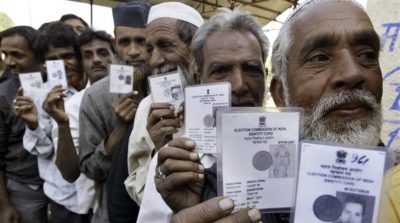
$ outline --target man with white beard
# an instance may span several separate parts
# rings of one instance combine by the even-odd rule
[[[271,83],[271,93],[278,108],[290,106],[303,107],[305,111],[305,138],[320,141],[360,145],[383,145],[380,141],[381,117],[382,77],[379,62],[380,41],[367,14],[358,3],[348,0],[311,0],[299,7],[288,19],[283,26],[274,44],[272,61],[274,78]],[[194,222],[198,223],[209,222],[252,222],[246,217],[247,213],[246,209],[231,214],[234,207],[233,202],[221,197],[216,197],[197,205],[176,211],[172,218],[174,223],[185,222]],[[176,178],[172,180],[160,180],[156,185],[159,192],[165,197],[174,192],[178,194],[185,180]],[[392,195],[393,204],[380,209],[388,213],[385,220],[378,222],[396,222],[396,208],[398,201],[394,200]],[[289,217],[283,214],[272,216],[264,216],[263,221],[270,223],[289,222]],[[187,140],[173,146],[189,152],[194,148]],[[165,164],[170,159],[164,155],[163,162],[157,166],[163,173],[168,172],[168,176],[177,174],[166,170]],[[191,180],[186,180],[186,187],[204,182],[204,180]],[[192,193],[189,199],[202,195]],[[190,162],[190,158],[185,158],[185,162]],[[205,187],[213,187],[206,183]],[[167,187],[167,191],[159,190]],[[175,169],[185,169],[174,166]],[[197,176],[195,171],[190,172]]]
[[[347,1],[334,0],[336,1],[309,1],[295,13],[291,16],[282,28],[274,46],[272,59],[274,77],[271,83],[271,93],[277,106],[282,107],[303,107],[305,111],[305,138],[314,140],[361,145],[368,145],[375,146],[380,142],[381,116],[382,77],[378,59],[380,46],[378,37],[367,15],[358,4]],[[305,21],[312,16],[320,16],[322,21]],[[333,12],[327,12],[334,7],[343,7]],[[355,11],[352,16],[345,17],[351,10]],[[319,6],[317,11],[307,10]]]

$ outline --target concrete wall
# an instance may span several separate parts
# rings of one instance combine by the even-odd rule
[[[382,70],[383,80],[383,90],[384,88],[382,103],[383,107],[383,120],[382,139],[386,146],[400,148],[400,0],[368,0],[367,7],[367,11],[372,20],[375,28],[380,36],[382,41],[380,62]]]

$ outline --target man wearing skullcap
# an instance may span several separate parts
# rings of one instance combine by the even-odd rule
[[[112,168],[112,157],[120,152],[118,145],[122,137],[132,123],[135,116],[137,106],[142,97],[144,97],[147,91],[146,86],[146,76],[150,73],[146,62],[149,57],[144,44],[145,40],[145,28],[150,5],[146,3],[138,2],[135,3],[122,3],[113,8],[115,43],[115,47],[117,54],[124,64],[134,66],[134,85],[132,91],[128,93],[120,95],[110,93],[110,78],[106,77],[96,83],[88,89],[83,97],[80,112],[80,127],[79,150],[80,170],[88,177],[95,181],[96,189],[96,194],[99,199],[99,205],[93,216],[92,222],[109,222],[107,209],[106,180]]]
[[[128,192],[135,201],[141,204],[141,212],[139,215],[138,222],[157,222],[157,219],[165,217],[163,210],[168,210],[163,201],[158,198],[148,197],[142,199],[145,187],[149,183],[154,189],[154,181],[150,179],[146,181],[149,165],[152,158],[151,154],[155,152],[169,141],[174,133],[180,132],[181,126],[179,119],[168,103],[153,103],[152,99],[149,95],[139,105],[137,114],[135,118],[134,127],[130,136],[128,152],[128,164],[129,176],[125,182],[126,187]],[[154,75],[178,70],[180,74],[183,85],[190,85],[195,83],[193,76],[189,73],[189,48],[194,34],[203,22],[201,15],[191,7],[182,3],[176,2],[166,2],[154,6],[150,9],[146,32],[146,44],[150,55],[149,64],[153,71]],[[153,208],[148,208],[142,209],[143,205],[145,207],[153,207],[161,212],[152,212]],[[162,115],[165,119],[159,119]]]

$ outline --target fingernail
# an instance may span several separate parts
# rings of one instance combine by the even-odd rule
[[[138,91],[134,90],[136,91],[133,91],[134,96],[135,95],[138,95]]]
[[[183,107],[181,105],[179,108],[179,111],[183,111]]]
[[[190,153],[190,155],[189,155],[192,160],[198,160],[198,154],[196,153]]]
[[[229,210],[233,208],[234,206],[234,205],[233,201],[229,198],[225,198],[221,200],[220,200],[218,204],[221,209],[225,211],[225,210]]]
[[[248,214],[249,218],[253,221],[257,221],[261,219],[261,212],[260,214],[259,210],[252,208],[254,209],[250,209],[247,214]]]
[[[204,178],[204,174],[200,174],[198,175],[199,179],[203,179]]]
[[[204,170],[204,166],[203,165],[199,165],[199,171],[203,172]]]
[[[189,140],[185,142],[185,145],[189,147],[194,147],[195,146],[195,142],[191,140]]]

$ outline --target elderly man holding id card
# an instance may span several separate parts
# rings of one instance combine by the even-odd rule
[[[230,83],[231,104],[236,107],[251,106],[257,107],[262,106],[265,92],[265,82],[266,74],[264,66],[264,62],[268,53],[269,42],[263,33],[260,26],[248,15],[237,11],[227,11],[216,16],[202,26],[193,38],[191,48],[191,52],[194,59],[193,68],[195,78],[203,84],[226,82]],[[201,183],[204,179],[204,169],[210,167],[215,161],[215,156],[208,154],[199,155],[190,151],[194,148],[194,142],[186,138],[178,137],[169,142],[167,146],[160,149],[158,154],[151,162],[140,213],[139,214],[139,221],[144,222],[151,219],[157,222],[168,222],[174,212],[178,212],[183,206],[189,207],[201,201],[194,194],[201,194],[202,188]],[[165,192],[165,199],[168,206],[162,202],[160,195],[156,194],[154,182],[160,192]],[[178,183],[176,192],[169,190],[167,185],[162,182]],[[257,210],[251,210],[249,215],[259,219]],[[161,173],[157,167],[156,179],[154,178],[158,158],[159,168],[162,164]],[[222,43],[218,40],[222,38],[226,41]],[[197,218],[193,215],[189,222]],[[184,185],[185,182],[191,182],[190,184]],[[164,178],[159,174],[166,174]],[[187,168],[191,170],[182,172]],[[186,156],[190,161],[185,161]],[[157,202],[157,206],[151,205]]]
[[[382,77],[378,59],[380,46],[378,37],[367,14],[357,3],[350,1],[322,0],[324,1],[309,1],[298,8],[286,22],[282,28],[273,49],[273,62],[274,76],[271,86],[271,92],[275,102],[279,107],[294,106],[304,107],[305,113],[305,138],[315,140],[337,143],[374,146],[381,145],[380,140],[381,117],[380,106],[382,91]],[[172,222],[226,222],[257,222],[261,221],[261,215],[254,209],[250,210],[246,209],[231,214],[235,204],[228,198],[217,197],[196,205],[200,198],[204,184],[203,168],[199,168],[197,155],[191,152],[195,146],[193,142],[187,139],[168,144],[177,152],[166,151],[158,153],[160,161],[158,167],[164,175],[156,181],[157,188],[165,200],[175,213],[172,218]],[[265,222],[289,222],[289,215],[264,216]],[[172,168],[168,164],[168,160],[180,160],[183,165],[177,165]],[[385,217],[392,220],[395,212],[392,205],[388,210],[392,217]],[[205,185],[206,189],[214,187],[211,185]],[[380,222],[396,222],[385,220]]]
[[[189,70],[189,47],[194,34],[203,21],[202,17],[196,10],[189,6],[178,2],[166,2],[151,7],[147,23],[146,34],[146,42],[147,48],[150,53],[149,64],[153,70],[153,77],[159,79],[157,87],[152,87],[153,79],[149,79],[151,94],[142,100],[138,107],[133,129],[129,139],[128,160],[128,165],[129,175],[125,182],[126,188],[132,199],[139,204],[141,203],[149,165],[152,155],[162,146],[171,140],[172,135],[178,132],[181,127],[181,119],[178,118],[182,112],[180,105],[182,103],[181,92],[184,86],[194,84],[194,79]],[[161,97],[156,96],[161,92]]]

